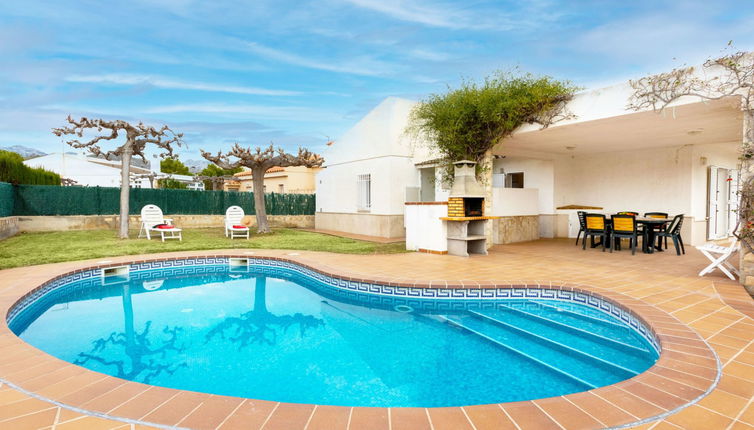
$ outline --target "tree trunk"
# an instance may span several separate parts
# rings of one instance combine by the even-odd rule
[[[266,316],[268,312],[266,305],[266,276],[260,276],[256,278],[254,298],[254,302],[253,311],[256,316]]]
[[[265,205],[264,190],[264,175],[267,169],[266,167],[262,168],[256,168],[252,170],[253,185],[253,189],[255,204],[255,208],[257,223],[257,232],[261,234],[272,232],[268,225]]]
[[[128,239],[129,235],[129,204],[130,182],[130,162],[132,155],[131,141],[124,145],[124,150],[122,156],[121,182],[120,203],[120,226],[119,237],[122,239]]]

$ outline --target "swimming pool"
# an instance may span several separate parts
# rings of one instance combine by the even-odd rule
[[[330,277],[290,263],[255,258],[242,262],[221,258],[131,264],[128,276],[101,277],[99,268],[56,280],[17,304],[9,314],[9,327],[25,341],[57,357],[100,372],[130,380],[180,389],[286,402],[357,406],[452,406],[516,401],[561,395],[619,382],[647,370],[657,359],[658,346],[650,330],[623,309],[599,297],[557,290],[516,288],[490,290],[458,289],[423,290],[375,285]]]

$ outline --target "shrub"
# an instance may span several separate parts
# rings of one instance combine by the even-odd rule
[[[163,178],[158,180],[158,184],[159,188],[164,189],[187,189],[187,184],[181,182],[175,179],[171,178]]]
[[[61,185],[61,179],[59,175],[53,172],[40,168],[32,168],[25,165],[21,156],[13,152],[0,150],[0,182],[7,182],[16,185],[20,184],[43,185]]]

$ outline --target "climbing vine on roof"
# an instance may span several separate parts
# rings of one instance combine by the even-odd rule
[[[635,110],[645,110],[650,108],[659,113],[672,108],[673,104],[683,98],[692,97],[702,101],[729,100],[740,108],[744,115],[745,129],[740,155],[742,180],[739,196],[738,223],[736,235],[750,252],[754,252],[754,53],[734,50],[731,41],[726,49],[732,52],[717,58],[710,58],[700,67],[679,67],[668,72],[649,76],[629,82],[634,91],[629,101],[628,108]]]
[[[558,121],[572,116],[564,107],[578,89],[568,81],[559,81],[547,76],[515,72],[497,72],[479,82],[464,80],[458,88],[449,88],[445,93],[429,95],[414,108],[411,115],[408,132],[418,140],[426,142],[439,153],[446,166],[450,166],[452,162],[467,159],[477,161],[481,166],[485,153],[520,126],[527,123],[536,123],[546,127]]]

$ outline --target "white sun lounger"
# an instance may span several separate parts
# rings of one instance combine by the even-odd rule
[[[141,226],[138,238],[145,237],[149,240],[151,240],[151,234],[149,233],[159,232],[163,242],[167,239],[177,239],[182,242],[182,229],[174,227],[167,229],[154,227],[161,224],[172,225],[172,219],[164,218],[162,211],[158,206],[150,204],[143,207],[141,211]]]
[[[240,227],[245,214],[242,208],[238,206],[231,206],[226,210],[225,219],[225,233],[226,237],[230,237],[232,239],[236,237],[246,237],[248,240],[250,232],[247,226]]]
[[[739,274],[738,270],[727,261],[739,248],[738,240],[735,236],[732,237],[728,246],[722,246],[709,243],[702,246],[695,247],[700,250],[711,262],[711,263],[698,273],[700,277],[712,272],[717,268],[721,270],[724,274],[732,280],[736,279],[734,275],[738,276]]]

